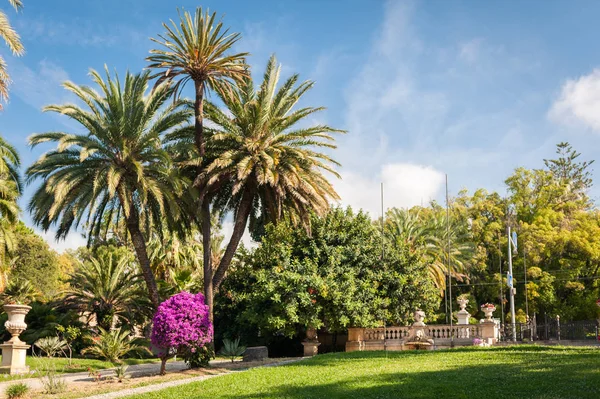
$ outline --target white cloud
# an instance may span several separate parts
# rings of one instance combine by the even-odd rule
[[[372,218],[381,216],[381,182],[384,184],[384,208],[397,207],[404,208],[422,204],[426,205],[439,194],[444,182],[444,174],[429,166],[405,163],[384,164],[378,174],[366,177],[358,173],[348,171],[342,173],[342,180],[335,181],[334,185],[341,198],[341,204],[352,206],[355,210],[362,209],[370,213]]]
[[[468,41],[464,42],[459,45],[459,58],[469,63],[475,62],[478,58],[483,42],[483,38],[476,38]]]
[[[14,68],[12,68],[12,77],[14,81],[13,89],[13,93],[26,103],[35,108],[39,109],[46,105],[56,103],[62,103],[72,101],[73,96],[62,87],[62,83],[70,78],[68,74],[61,66],[47,60],[42,60],[37,64],[35,68],[31,68],[18,61],[14,62]]]
[[[562,87],[561,93],[559,97],[552,106],[549,112],[549,117],[556,122],[564,124],[580,124],[600,133],[600,69],[594,69],[590,74],[582,76],[576,79],[570,79],[566,81]]]
[[[42,237],[49,245],[53,249],[59,253],[62,253],[69,249],[76,249],[83,246],[87,245],[87,240],[83,236],[83,235],[77,232],[70,232],[65,239],[57,240],[55,238],[55,232],[50,230],[46,232],[43,232],[37,229],[34,229],[35,233]]]
[[[31,17],[19,19],[16,23],[16,27],[24,40],[34,41],[53,45],[107,48],[125,44],[140,44],[147,41],[149,44],[148,36],[137,30],[133,29],[129,26],[109,24],[97,24],[90,21],[79,18],[69,19],[68,22],[52,20],[42,16],[34,18]]]

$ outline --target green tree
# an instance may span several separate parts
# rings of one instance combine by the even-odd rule
[[[14,230],[14,226],[19,216],[20,210],[18,206],[17,201],[22,191],[21,181],[18,170],[20,163],[20,159],[17,150],[0,136],[0,275],[0,293],[8,282],[8,277],[11,267],[10,259],[7,259],[7,254],[14,250],[16,244]]]
[[[100,236],[104,218],[124,220],[147,286],[149,296],[155,308],[160,302],[155,278],[150,265],[146,242],[152,227],[159,233],[165,224],[175,231],[186,226],[187,218],[180,218],[177,194],[182,188],[176,169],[171,168],[169,155],[162,146],[161,137],[186,122],[191,114],[180,101],[168,102],[174,90],[166,83],[159,85],[147,95],[149,72],[135,75],[127,72],[123,86],[118,77],[112,77],[106,68],[106,80],[96,71],[91,70],[91,76],[99,91],[69,82],[63,84],[86,106],[82,107],[72,104],[46,106],[44,110],[68,116],[83,127],[85,134],[53,132],[32,135],[29,140],[32,147],[48,141],[57,143],[57,148],[43,155],[27,169],[28,182],[41,179],[42,183],[34,193],[29,205],[33,221],[46,231],[53,225],[58,225],[56,238],[64,238],[72,227],[85,222],[91,236]]]
[[[95,316],[98,326],[107,329],[111,329],[115,323],[126,324],[132,324],[143,315],[149,315],[149,304],[143,291],[143,279],[139,272],[132,256],[126,248],[100,247],[95,251],[95,255],[84,261],[71,277],[69,281],[70,286],[61,304],[62,308],[76,311],[80,313]]]
[[[293,336],[306,327],[323,328],[331,332],[340,332],[351,326],[376,326],[385,321],[389,323],[406,323],[416,306],[430,312],[438,305],[439,298],[427,276],[427,269],[420,254],[414,252],[407,246],[401,249],[395,249],[387,243],[385,261],[381,260],[381,235],[366,213],[353,213],[351,209],[333,208],[322,217],[311,215],[311,232],[298,228],[287,218],[276,225],[268,225],[260,246],[251,253],[241,255],[239,261],[234,263],[229,277],[220,289],[217,322],[224,326],[229,336],[249,336],[248,325],[254,326],[264,334],[281,334]]]
[[[0,37],[4,40],[12,54],[16,56],[20,56],[24,54],[24,48],[16,31],[12,27],[6,14],[0,9]],[[11,82],[7,70],[7,66],[4,58],[0,55],[0,110],[2,110],[2,102],[8,100],[8,87]],[[23,6],[22,0],[9,0],[10,5],[18,12]]]
[[[203,12],[202,8],[198,7],[193,17],[188,11],[180,15],[179,24],[171,20],[171,26],[164,24],[165,33],[152,40],[162,48],[153,50],[147,59],[150,63],[149,68],[158,70],[159,82],[177,80],[174,93],[176,96],[187,82],[193,81],[195,97],[194,108],[194,123],[193,142],[195,147],[194,156],[195,161],[194,186],[202,188],[204,193],[199,200],[203,245],[204,294],[210,310],[211,320],[213,312],[213,269],[211,261],[211,224],[210,195],[206,195],[205,185],[206,181],[200,177],[206,162],[206,141],[203,123],[204,113],[203,109],[205,96],[208,91],[229,92],[234,84],[249,75],[244,58],[247,53],[228,54],[233,46],[241,37],[238,33],[229,33],[228,29],[224,29],[222,22],[216,22],[216,13]]]
[[[449,230],[447,224],[447,218],[444,210],[437,205],[430,210],[424,210],[418,207],[411,209],[400,209],[394,208],[387,211],[385,230],[391,242],[401,248],[408,245],[412,250],[422,251],[429,264],[429,275],[436,287],[442,292],[446,289],[448,270],[448,241],[450,241],[450,259],[451,273],[454,278],[462,279],[466,276],[469,263],[474,251],[474,247],[466,219],[457,217],[453,212],[451,217]]]
[[[59,294],[63,287],[63,279],[67,277],[62,273],[61,266],[56,252],[52,250],[44,239],[36,234],[20,221],[15,227],[14,233],[17,245],[11,255],[14,260],[14,265],[10,273],[9,282],[14,279],[30,281],[34,288],[42,294],[43,299],[47,300],[54,299]]]

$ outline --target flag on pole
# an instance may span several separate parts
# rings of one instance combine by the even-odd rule
[[[512,231],[512,237],[510,237],[510,241],[513,247],[515,252],[517,252],[518,247],[517,242],[517,233],[514,231]]]

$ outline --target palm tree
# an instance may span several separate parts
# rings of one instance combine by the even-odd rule
[[[11,265],[6,258],[6,254],[14,249],[15,245],[15,238],[13,230],[14,223],[18,220],[20,210],[18,206],[17,201],[22,191],[21,179],[18,172],[20,164],[20,159],[17,150],[0,136],[0,268],[2,276],[6,278]],[[0,293],[4,288],[7,280],[3,277],[0,281]]]
[[[20,56],[24,54],[24,49],[19,36],[10,24],[7,15],[0,9],[0,36],[5,42],[12,53],[16,56]],[[10,83],[10,78],[7,72],[5,59],[0,55],[0,110],[2,110],[2,106],[1,102],[8,100],[8,87]],[[23,6],[22,0],[8,0],[12,7],[18,12]]]
[[[150,63],[149,68],[158,69],[159,82],[177,80],[174,92],[176,96],[187,82],[193,81],[195,94],[194,113],[195,117],[194,130],[196,176],[200,177],[206,151],[206,143],[203,125],[203,109],[205,96],[209,90],[220,92],[230,92],[233,84],[248,76],[244,58],[248,53],[227,54],[240,38],[238,33],[229,33],[229,29],[224,29],[222,22],[216,23],[216,13],[203,12],[202,8],[198,7],[193,17],[188,11],[180,15],[179,24],[171,20],[171,26],[164,24],[165,33],[152,40],[163,48],[150,51],[151,55],[147,59]],[[204,293],[212,315],[213,299],[211,251],[210,236],[211,222],[210,199],[204,200],[204,194],[199,200],[203,247]],[[205,184],[201,179],[196,179],[194,185],[199,188]]]
[[[310,107],[294,109],[295,105],[314,84],[310,80],[297,85],[298,75],[293,75],[278,88],[280,67],[273,55],[269,60],[261,87],[255,88],[252,78],[247,78],[229,95],[221,95],[221,99],[228,110],[222,110],[211,103],[206,103],[207,117],[215,127],[210,129],[210,150],[214,155],[202,176],[210,188],[218,193],[215,202],[234,212],[234,227],[232,236],[212,277],[215,289],[220,285],[237,249],[250,218],[276,222],[286,215],[296,222],[308,226],[311,212],[322,215],[330,208],[330,200],[340,199],[323,171],[339,177],[333,166],[339,164],[319,149],[336,149],[332,133],[344,132],[325,125],[317,125],[310,127],[298,127],[307,117],[323,109]]]
[[[150,353],[147,347],[138,343],[139,340],[134,337],[128,330],[121,327],[120,329],[108,330],[100,328],[100,334],[93,340],[93,344],[80,352],[83,354],[89,354],[107,360],[114,364],[122,364],[121,358],[131,353],[142,353],[140,352]]]
[[[57,148],[41,156],[27,171],[28,183],[39,178],[43,180],[33,195],[29,207],[34,222],[46,231],[53,225],[57,225],[57,238],[65,237],[72,227],[77,227],[84,221],[91,236],[100,236],[105,215],[109,219],[124,220],[141,268],[152,304],[158,308],[159,298],[155,277],[151,269],[145,240],[152,228],[160,232],[165,223],[172,229],[185,228],[188,220],[180,217],[177,196],[181,188],[176,169],[170,167],[170,157],[162,146],[161,138],[163,134],[177,128],[191,117],[190,111],[180,101],[168,102],[174,91],[168,83],[160,84],[148,95],[149,72],[133,75],[127,72],[123,87],[117,75],[113,79],[106,67],[106,82],[97,71],[91,71],[92,79],[100,90],[68,82],[63,85],[85,104],[83,108],[73,104],[47,106],[43,110],[67,115],[86,129],[84,134],[53,132],[32,135],[29,140],[32,147],[48,141],[57,143]]]
[[[72,276],[69,281],[70,287],[67,291],[61,307],[78,311],[81,315],[85,313],[94,315],[99,326],[105,329],[110,329],[116,321],[123,323],[132,324],[139,314],[147,313],[148,308],[143,289],[143,277],[136,271],[137,267],[128,253],[106,250],[98,252],[95,256],[84,262]]]
[[[428,261],[428,269],[429,275],[434,284],[441,292],[445,291],[448,273],[448,233],[446,216],[440,212],[435,211],[429,215],[424,215],[419,208],[407,209],[399,209],[395,208],[388,211],[386,215],[386,235],[390,238],[393,245],[407,246],[413,250],[421,250]],[[468,264],[468,260],[472,257],[474,248],[465,228],[454,219],[450,219],[450,240],[451,246],[450,255],[451,275],[458,279],[464,278]]]

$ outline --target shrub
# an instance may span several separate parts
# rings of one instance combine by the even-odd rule
[[[67,385],[66,381],[54,370],[48,370],[43,372],[43,377],[40,379],[43,387],[43,393],[52,395],[61,393],[66,391]]]
[[[67,341],[61,340],[57,337],[46,337],[44,338],[40,338],[33,344],[37,347],[42,351],[49,357],[53,357],[59,352],[64,351],[67,347]]]
[[[243,355],[246,351],[246,347],[240,345],[240,340],[238,337],[236,340],[232,341],[228,339],[223,339],[223,346],[220,352],[221,355],[230,358],[233,364],[235,358]]]
[[[137,340],[130,334],[130,332],[122,328],[109,331],[99,328],[100,332],[99,336],[94,338],[94,341],[92,345],[82,350],[81,354],[86,354],[88,353],[107,360],[115,364],[121,364],[121,358],[130,353],[134,352],[149,351],[146,347],[137,344]]]
[[[165,373],[166,360],[175,353],[181,354],[191,368],[206,365],[213,352],[205,348],[207,343],[211,342],[213,334],[213,326],[209,318],[208,307],[205,303],[204,296],[199,293],[195,295],[187,292],[182,292],[171,297],[159,306],[153,320],[153,325],[151,337],[151,341],[155,351],[162,361],[161,374]]]
[[[25,397],[26,393],[30,390],[29,386],[23,383],[16,383],[18,384],[13,384],[8,386],[5,391],[5,394],[8,399],[17,399]]]

